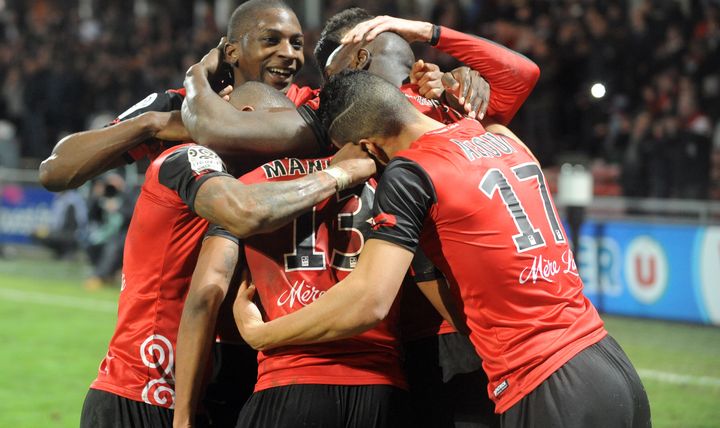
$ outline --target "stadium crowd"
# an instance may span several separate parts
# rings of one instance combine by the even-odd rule
[[[662,197],[717,198],[720,169],[717,152],[720,139],[720,3],[710,0],[665,1],[515,0],[463,1],[419,1],[361,2],[372,13],[424,19],[490,38],[528,56],[542,68],[539,84],[513,124],[545,165],[558,164],[567,153],[593,159],[601,174],[615,176],[625,195]],[[213,8],[202,2],[149,1],[145,9],[134,7],[135,17],[128,20],[128,3],[112,0],[96,1],[91,12],[68,2],[9,0],[0,12],[0,116],[3,122],[1,141],[5,154],[0,161],[8,166],[18,166],[20,158],[43,159],[60,136],[85,128],[98,113],[117,113],[155,88],[180,86],[184,71],[215,42],[220,32]],[[419,55],[448,69],[455,65],[453,59],[428,48]],[[317,86],[320,80],[317,69],[310,59],[297,82]],[[324,19],[358,1],[330,0],[323,4]],[[320,29],[306,28],[306,56],[308,60]],[[603,85],[605,95],[595,99],[590,88],[596,83]],[[619,193],[620,187],[610,188],[607,193]]]

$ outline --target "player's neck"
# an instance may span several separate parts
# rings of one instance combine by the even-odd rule
[[[412,143],[428,132],[444,127],[444,124],[426,116],[418,112],[415,119],[405,125],[398,136],[389,138],[385,145],[385,151],[390,158],[395,157],[398,152],[409,148]]]

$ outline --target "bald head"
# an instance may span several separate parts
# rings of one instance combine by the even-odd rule
[[[386,80],[399,87],[408,76],[414,61],[414,55],[408,43],[400,36],[391,32],[383,32],[370,42],[355,44],[341,45],[331,53],[324,68],[324,75],[326,79],[344,70],[365,70]]]
[[[259,14],[269,9],[282,9],[290,11],[294,15],[292,10],[283,0],[250,0],[243,3],[235,9],[231,16],[228,25],[227,36],[230,42],[236,42],[244,35],[257,25]]]
[[[248,110],[248,107],[252,107],[252,110],[266,110],[280,108],[294,109],[295,107],[292,101],[285,96],[282,92],[268,85],[258,82],[251,81],[236,87],[230,95],[230,104],[238,110]]]

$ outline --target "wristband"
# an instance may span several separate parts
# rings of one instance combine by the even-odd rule
[[[441,28],[439,25],[433,25],[432,32],[432,36],[430,40],[428,41],[429,45],[434,46],[438,44],[440,38]]]
[[[332,166],[321,171],[326,173],[335,179],[337,184],[337,191],[339,192],[349,187],[351,183],[351,178],[350,174],[343,169],[336,166]]]

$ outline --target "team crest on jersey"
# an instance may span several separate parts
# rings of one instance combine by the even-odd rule
[[[381,227],[394,227],[397,223],[396,216],[389,214],[385,213],[381,213],[376,216],[367,220],[371,226],[373,230],[377,230]]]
[[[200,174],[207,171],[224,171],[224,167],[222,161],[218,155],[210,149],[200,146],[193,146],[188,149],[188,158],[191,168],[195,174]]]

